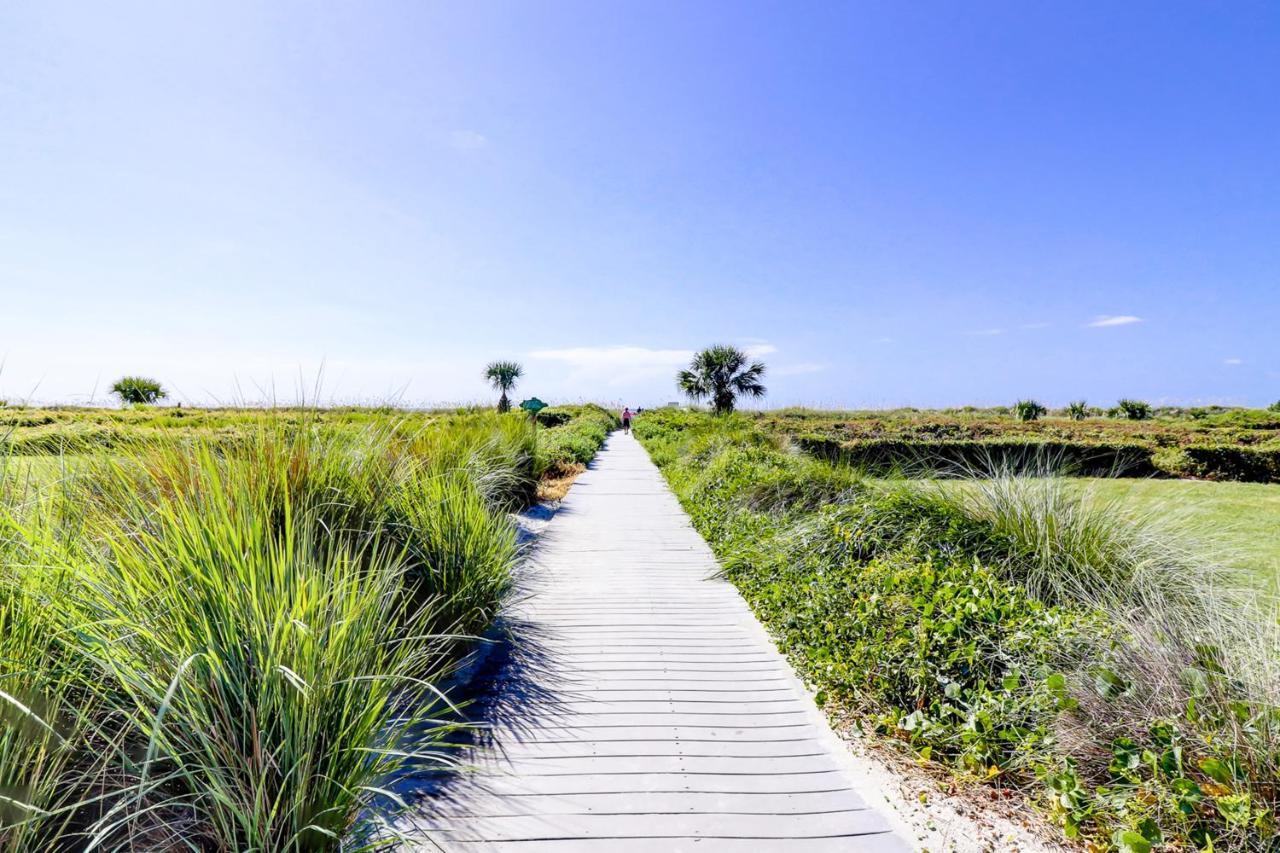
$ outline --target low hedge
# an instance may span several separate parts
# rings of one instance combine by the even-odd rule
[[[916,442],[890,439],[838,442],[824,436],[796,436],[795,441],[804,451],[823,459],[874,470],[926,471],[931,474],[970,476],[979,472],[1042,470],[1086,476],[1115,476],[1148,477],[1161,473],[1152,462],[1152,449],[1139,444],[1094,444],[1066,441],[1003,441],[951,440]]]
[[[1157,461],[1164,461],[1167,473],[1177,476],[1262,483],[1280,482],[1280,449],[1230,446],[1208,447],[1191,446],[1179,449],[1162,457],[1158,454]]]
[[[937,476],[968,476],[991,471],[1043,471],[1080,476],[1125,477],[1155,477],[1164,476],[1265,483],[1280,482],[1280,448],[1245,446],[1194,446],[1163,448],[1139,443],[1092,443],[1056,440],[945,440],[915,441],[896,439],[867,439],[843,441],[821,434],[794,435],[791,440],[804,452],[822,460],[841,463],[875,472],[919,472]]]
[[[549,408],[538,412],[536,416],[538,424],[543,427],[552,428],[562,426],[568,423],[574,416],[573,412],[565,409]]]
[[[538,415],[539,422],[558,424],[539,431],[538,444],[538,460],[540,473],[562,474],[571,466],[587,464],[592,460],[610,432],[620,425],[618,417],[596,404],[577,405],[545,410]]]

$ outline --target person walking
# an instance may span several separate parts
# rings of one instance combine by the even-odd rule
[[[624,407],[621,414],[621,420],[623,429],[625,433],[629,434],[631,430],[631,421],[633,415],[629,407]]]

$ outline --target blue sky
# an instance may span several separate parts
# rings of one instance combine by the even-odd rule
[[[752,348],[771,366],[769,405],[919,406],[1133,396],[1168,402],[1268,403],[1280,397],[1280,12],[1276,3],[1080,3],[424,2],[135,4],[9,3],[0,14],[0,397],[83,402],[124,371],[154,374],[189,402],[288,397],[323,374],[324,395],[343,400],[465,401],[489,399],[479,373],[489,358],[514,357],[526,364],[525,394],[646,404],[674,399],[672,376],[694,347],[724,341]]]

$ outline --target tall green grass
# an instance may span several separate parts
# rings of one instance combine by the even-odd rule
[[[113,455],[90,456],[41,489],[13,468],[0,480],[0,802],[0,846],[7,850],[150,850],[335,851],[374,801],[395,800],[379,784],[407,762],[451,762],[440,740],[454,725],[448,700],[433,686],[447,679],[471,637],[488,627],[506,589],[517,546],[506,512],[530,497],[538,463],[531,429],[517,417],[468,414],[411,423],[392,417],[355,425],[263,416],[232,443],[214,438],[130,442]]]
[[[28,563],[27,546],[18,521],[6,510],[0,518],[0,558],[5,570],[0,577],[0,847],[15,850],[40,849],[41,840],[62,834],[69,819],[68,807],[80,792],[78,782],[92,758],[79,749],[92,735],[91,721],[99,707],[94,696],[80,689],[81,676],[63,645],[64,638],[50,610],[70,589],[66,577],[57,573],[37,574],[14,570]]]

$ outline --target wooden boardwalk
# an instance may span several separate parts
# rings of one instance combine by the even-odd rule
[[[589,471],[581,476],[542,536],[524,573],[521,597],[510,610],[520,641],[484,711],[493,728],[463,759],[474,770],[456,774],[444,788],[421,803],[414,822],[426,840],[413,846],[420,850],[587,851],[902,851],[910,848],[852,789],[841,744],[731,583],[714,578],[717,563],[642,448],[633,438],[616,432]]]

